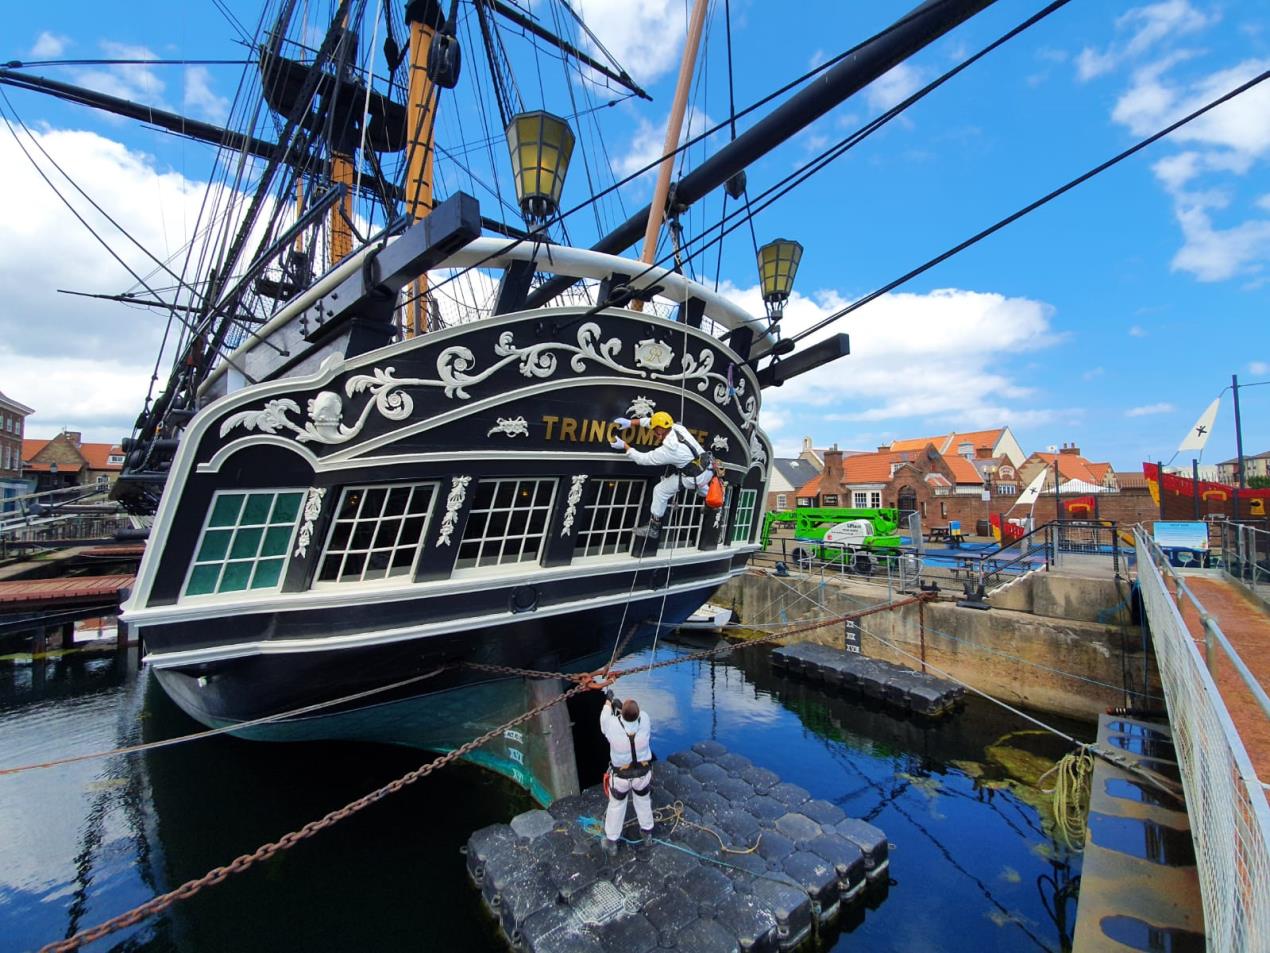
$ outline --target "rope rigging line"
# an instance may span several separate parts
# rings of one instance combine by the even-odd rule
[[[48,768],[91,760],[164,748],[191,741],[199,740],[303,715],[355,701],[431,679],[445,670],[444,666],[424,674],[323,702],[217,728],[150,742],[7,768],[0,768],[0,776],[13,775],[33,770]]]
[[[738,209],[715,224],[688,239],[687,246],[700,242],[701,246],[687,256],[688,261],[702,254],[745,222],[749,222],[757,257],[757,242],[752,220],[755,216],[782,198],[913,105],[988,54],[1071,1],[1067,0],[1054,0],[1050,4],[906,98],[798,167],[754,198],[760,205],[755,209],[747,188],[744,210]],[[672,256],[663,256],[645,267],[643,271],[630,278],[628,282],[635,282],[668,263]],[[717,230],[720,234],[708,241],[705,237]],[[724,227],[728,218],[741,218]],[[790,339],[796,341],[805,336],[805,332]]]
[[[1269,69],[1153,134],[1108,160],[1096,166],[1036,200],[905,274],[821,320],[807,329],[793,336],[791,340],[796,342],[842,318],[875,299],[925,272],[1083,183],[1151,145],[1185,125],[1270,78]]]

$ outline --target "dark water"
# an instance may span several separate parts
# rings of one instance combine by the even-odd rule
[[[1013,734],[1030,726],[985,703],[973,702],[956,717],[932,728],[829,697],[812,687],[772,676],[762,649],[745,649],[728,664],[691,663],[629,678],[625,694],[637,695],[654,719],[654,747],[665,755],[709,736],[885,830],[892,844],[892,884],[884,899],[834,940],[834,948],[879,951],[1062,950],[1073,925],[1078,864],[1053,843],[1027,789],[1001,787],[1020,748],[1053,757],[1061,752],[1041,737]],[[420,751],[360,744],[265,744],[220,737],[166,749],[0,778],[0,950],[29,950],[95,924],[336,808],[427,760]],[[463,872],[459,849],[471,831],[532,807],[520,791],[474,767],[460,765],[441,772],[145,923],[87,947],[131,951],[503,950]],[[40,677],[28,667],[0,671],[0,768],[182,734],[196,729],[151,680],[112,658],[80,658],[51,662]],[[688,649],[662,644],[658,657]],[[574,711],[587,731],[591,711]]]

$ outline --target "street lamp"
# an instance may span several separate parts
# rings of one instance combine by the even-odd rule
[[[561,194],[575,140],[566,120],[543,111],[535,111],[513,115],[506,131],[513,169],[515,188],[521,211],[527,222],[541,224],[555,214],[559,207]]]
[[[791,294],[794,281],[803,252],[803,246],[794,240],[776,239],[758,249],[757,258],[762,296],[769,316],[773,321],[779,321],[783,314],[783,308]]]

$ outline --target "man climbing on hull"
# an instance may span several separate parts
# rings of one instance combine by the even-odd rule
[[[649,418],[615,418],[614,423],[624,429],[634,426],[651,428],[658,445],[652,451],[638,451],[620,438],[614,438],[611,446],[642,466],[669,466],[674,470],[655,486],[651,506],[651,518],[647,528],[637,532],[652,539],[660,538],[662,520],[671,501],[681,488],[692,488],[705,497],[714,474],[710,457],[686,428],[675,422],[669,413],[657,411]]]

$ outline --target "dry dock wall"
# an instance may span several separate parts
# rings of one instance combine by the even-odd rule
[[[919,669],[922,662],[996,698],[1042,711],[1092,721],[1109,706],[1125,705],[1125,673],[1132,687],[1141,688],[1144,662],[1141,632],[1137,627],[1115,623],[1127,621],[1127,583],[1037,575],[1008,590],[1008,603],[1071,613],[1067,617],[998,606],[987,611],[958,607],[952,600],[908,605],[861,619],[861,647],[863,654]],[[886,588],[846,580],[812,577],[781,577],[755,572],[728,582],[712,600],[733,607],[742,625],[763,626],[811,621],[845,614],[887,601]],[[808,633],[812,641],[841,646],[843,635],[841,624]]]

